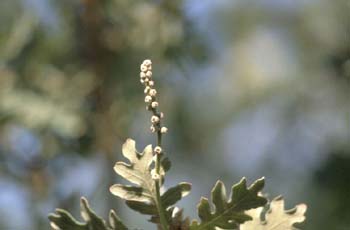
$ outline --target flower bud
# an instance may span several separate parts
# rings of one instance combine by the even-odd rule
[[[159,104],[157,104],[159,103],[155,101],[151,103],[151,107],[153,108],[157,108]]]
[[[156,124],[159,123],[160,119],[158,116],[153,115],[151,118],[151,120],[152,124]]]
[[[164,113],[162,112],[160,112],[160,118],[164,118]]]
[[[148,82],[148,85],[152,87],[153,85],[154,87],[154,80],[153,82],[152,80]]]
[[[147,67],[152,65],[152,64],[151,60],[147,59],[143,61],[143,65],[147,66]]]
[[[147,65],[146,67],[143,63],[140,67],[140,69],[142,72],[146,72],[148,68],[147,69]]]
[[[152,133],[156,132],[156,128],[152,125],[150,128],[150,129]]]
[[[140,82],[143,84],[146,82],[142,79],[140,79]]]
[[[145,102],[148,103],[150,103],[152,101],[152,97],[148,95],[145,97]]]
[[[144,72],[140,72],[140,78],[142,79],[146,78],[146,74]]]
[[[160,131],[161,131],[162,135],[163,134],[167,133],[168,129],[167,127],[162,127]]]
[[[158,92],[154,89],[152,89],[149,91],[149,95],[153,97],[155,97],[157,93]]]
[[[144,74],[149,78],[153,77],[152,76],[152,72],[150,71],[148,71]]]
[[[158,181],[160,180],[160,175],[156,173],[154,173],[151,175],[153,180]]]
[[[157,155],[158,154],[162,153],[162,148],[160,146],[156,146],[154,149],[154,151]]]
[[[147,94],[151,88],[148,86],[146,86],[144,90],[144,93]]]

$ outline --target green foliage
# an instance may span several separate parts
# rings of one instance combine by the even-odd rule
[[[239,229],[239,224],[243,223],[252,218],[244,212],[247,210],[265,205],[267,200],[258,194],[264,187],[264,178],[255,181],[248,189],[246,185],[246,180],[244,177],[240,182],[232,187],[231,196],[230,200],[227,201],[225,185],[220,181],[218,181],[211,192],[212,201],[215,206],[215,210],[212,212],[207,198],[202,198],[198,206],[198,214],[201,220],[201,224],[194,220],[191,225],[191,230],[214,230],[218,227],[225,229]]]
[[[88,202],[85,198],[81,198],[81,215],[85,222],[85,223],[80,222],[75,219],[71,214],[64,210],[60,209],[56,209],[56,213],[49,215],[50,225],[55,230],[127,230],[127,227],[122,223],[120,219],[113,210],[110,211],[109,222],[108,226],[103,219],[96,215],[94,211],[90,209]]]
[[[213,211],[207,198],[201,198],[198,208],[198,214],[201,222],[194,220],[190,224],[190,218],[183,218],[183,210],[173,206],[182,198],[190,193],[191,188],[191,184],[183,182],[165,191],[158,200],[155,181],[164,179],[160,178],[155,178],[152,166],[155,158],[153,154],[152,148],[150,144],[140,153],[136,150],[135,141],[129,138],[124,144],[122,149],[123,154],[130,162],[129,164],[122,162],[117,162],[114,168],[117,174],[135,185],[114,184],[110,189],[111,193],[125,200],[128,207],[143,214],[151,216],[150,221],[154,223],[158,224],[159,229],[163,229],[161,223],[160,216],[163,211],[165,215],[168,229],[172,230],[179,229],[202,230],[228,229],[253,230],[298,230],[292,226],[296,223],[300,223],[305,220],[306,204],[297,205],[294,209],[284,211],[284,200],[280,197],[273,200],[270,204],[266,205],[267,201],[261,194],[264,184],[264,178],[255,181],[251,186],[247,187],[246,179],[244,178],[238,183],[232,186],[230,197],[227,197],[224,184],[220,180],[216,183],[211,193],[211,199],[214,207]],[[57,209],[55,214],[48,215],[54,230],[122,230],[127,229],[113,210],[110,212],[109,225],[101,218],[96,215],[90,208],[86,199],[82,197],[81,202],[81,214],[86,223],[82,223],[73,218],[67,211],[61,209]],[[163,178],[170,165],[168,159],[164,158],[162,161],[161,172]]]
[[[284,210],[284,201],[282,197],[278,197],[273,200],[265,210],[265,212],[263,207],[258,207],[260,208],[250,210],[245,213],[253,217],[253,220],[245,223],[241,226],[241,230],[299,230],[292,225],[303,222],[305,219],[304,215],[308,207],[304,204],[300,204],[289,210]]]
[[[156,189],[154,175],[155,171],[150,168],[154,160],[152,146],[148,145],[144,150],[142,154],[137,152],[135,145],[135,141],[129,138],[124,144],[122,150],[124,158],[125,156],[130,162],[130,164],[122,162],[117,162],[114,168],[116,173],[137,186],[117,184],[113,185],[110,189],[111,193],[125,200],[127,205],[132,209],[141,213],[152,216],[150,220],[155,223],[159,223],[159,217],[158,219],[159,212],[157,202],[161,202],[161,207],[163,207],[169,219],[172,214],[173,209],[169,207],[174,205],[183,197],[189,194],[191,188],[191,184],[183,182],[169,189],[162,194],[159,201],[157,201]],[[165,157],[162,162],[161,171],[162,177],[164,176],[165,171],[169,169],[169,162]],[[163,181],[164,178],[159,178]]]
[[[174,206],[177,202],[190,193],[191,189],[191,184],[184,182],[178,184],[166,190],[161,188],[164,183],[165,173],[169,170],[171,165],[169,159],[165,157],[161,144],[162,134],[167,133],[167,128],[161,125],[161,120],[164,115],[156,109],[159,104],[156,100],[157,91],[153,89],[154,83],[152,79],[152,64],[151,60],[145,60],[141,66],[140,78],[145,87],[147,109],[152,112],[152,121],[151,131],[157,134],[157,146],[153,149],[151,145],[146,146],[141,154],[137,151],[135,141],[128,138],[122,147],[122,154],[130,162],[126,163],[122,161],[115,163],[114,171],[132,185],[118,184],[110,186],[110,193],[126,201],[128,207],[142,214],[151,216],[149,221],[156,224],[159,230],[215,230],[220,229],[243,230],[295,230],[292,224],[303,222],[306,209],[304,204],[298,205],[295,209],[284,211],[284,203],[282,199],[276,199],[271,202],[269,208],[265,207],[267,199],[260,195],[265,183],[264,178],[256,180],[251,186],[247,187],[247,182],[245,178],[231,187],[231,195],[227,197],[224,183],[218,180],[211,192],[211,199],[214,207],[211,206],[207,198],[202,197],[198,206],[198,213],[200,221],[195,220],[191,222],[188,217],[183,218],[183,210]],[[109,226],[89,208],[87,201],[83,197],[81,201],[82,211],[82,216],[86,223],[81,223],[74,219],[68,212],[58,209],[56,213],[49,216],[52,227],[56,230],[122,230],[127,229],[114,212],[110,211]],[[264,208],[269,211],[263,213]],[[260,219],[261,214],[264,218]]]

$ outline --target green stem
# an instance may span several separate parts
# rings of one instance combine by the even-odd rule
[[[156,173],[159,174],[160,174],[161,159],[161,155],[159,154],[157,154],[156,161]],[[161,147],[162,143],[161,145],[162,141],[162,132],[161,134],[160,129],[157,133],[157,146]],[[158,123],[159,127],[157,128],[160,128],[160,123],[159,125]]]
[[[156,203],[159,215],[160,220],[160,224],[162,228],[162,230],[168,230],[168,225],[164,210],[162,206],[160,193],[161,181],[162,180],[156,180],[155,183],[156,199]],[[159,154],[156,155],[156,160],[155,164],[156,172],[159,176],[160,175],[161,161],[161,155]],[[157,140],[157,146],[161,147],[162,138],[162,134],[160,130],[160,126],[161,128],[160,122],[158,123]],[[158,115],[157,114],[156,110],[152,110],[153,114],[156,115]]]
[[[159,213],[161,228],[162,226],[162,230],[168,230],[168,225],[165,214],[164,210],[161,203],[160,188],[160,183],[158,180],[155,185],[156,189],[157,208]]]

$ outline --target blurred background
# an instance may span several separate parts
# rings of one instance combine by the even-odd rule
[[[271,197],[284,194],[288,209],[301,202],[308,203],[307,221],[302,229],[315,230],[349,230],[350,223],[350,2],[346,0],[186,0],[179,1],[166,0],[1,0],[0,5],[0,230],[40,230],[49,229],[47,214],[57,207],[64,208],[79,216],[79,196],[86,196],[97,213],[106,218],[109,209],[113,207],[131,228],[154,229],[143,216],[129,210],[122,201],[110,194],[108,188],[119,180],[112,169],[115,162],[121,159],[121,145],[128,136],[136,140],[139,151],[149,143],[155,143],[155,137],[149,132],[150,116],[145,110],[143,88],[139,81],[139,67],[144,58],[153,59],[154,75],[160,97],[160,108],[165,114],[164,124],[170,129],[165,138],[165,148],[173,164],[166,181],[167,186],[182,181],[193,182],[193,192],[178,205],[184,206],[186,215],[196,217],[196,205],[201,196],[208,196],[216,180],[221,178],[228,187],[245,175],[250,182],[264,175],[267,182],[265,191]]]

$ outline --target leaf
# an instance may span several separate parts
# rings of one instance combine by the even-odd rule
[[[135,141],[128,139],[123,145],[122,150],[123,156],[127,158],[130,162],[130,165],[123,162],[117,162],[114,168],[117,174],[121,176],[132,183],[138,185],[138,187],[132,186],[127,187],[123,185],[118,184],[114,185],[110,188],[111,193],[125,200],[144,201],[154,202],[153,198],[155,197],[155,183],[151,175],[151,171],[150,167],[153,161],[153,155],[152,146],[148,145],[144,150],[142,154],[138,153],[135,146]],[[135,187],[135,190],[130,189]],[[136,192],[137,188],[139,192]]]
[[[245,223],[241,226],[241,230],[299,230],[292,225],[298,223],[302,223],[305,219],[304,215],[308,207],[304,204],[300,204],[289,210],[284,210],[284,201],[282,197],[277,197],[270,203],[268,211],[264,213],[262,207],[255,209],[250,210],[245,213],[253,217],[253,220]],[[261,218],[262,214],[263,216],[264,222]]]
[[[155,205],[137,201],[127,200],[126,203],[130,208],[141,213],[141,214],[152,215],[157,215],[157,209]]]
[[[117,215],[114,210],[111,210],[109,216],[109,220],[111,229],[114,230],[128,230],[128,228],[123,224],[121,220]]]
[[[111,187],[112,194],[119,197],[120,197],[126,200],[132,201],[149,202],[153,202],[153,200],[152,191],[149,191],[140,187],[128,186],[126,185],[116,184]]]
[[[183,197],[189,194],[191,190],[191,185],[190,183],[182,182],[183,183],[179,183],[178,185],[167,190],[161,197],[162,204],[166,207],[172,206],[173,205],[177,203]]]
[[[190,221],[188,217],[184,219],[183,216],[183,209],[181,209],[175,208],[172,213],[170,225],[170,230],[189,230]]]
[[[54,214],[50,214],[49,217],[51,227],[55,230],[84,230],[88,229],[86,225],[80,222],[79,222],[72,217],[72,215],[64,210],[60,209],[56,209],[56,213]]]
[[[217,182],[212,191],[211,194],[212,201],[215,207],[214,211],[211,211],[211,208],[208,199],[202,197],[200,202],[197,207],[198,209],[198,214],[201,221],[199,224],[195,219],[191,224],[190,230],[214,230],[218,227],[224,229],[238,229],[239,225],[240,224],[252,219],[249,215],[245,214],[245,211],[265,205],[267,201],[264,197],[257,195],[264,188],[264,177],[256,181],[247,189],[245,177],[240,182],[232,187],[231,198],[227,201],[225,185],[220,181]]]
[[[105,221],[101,218],[96,215],[90,208],[88,202],[85,198],[82,198],[81,201],[81,214],[84,220],[89,223],[90,229],[93,229],[100,230],[106,229]]]
[[[171,167],[171,163],[169,159],[170,158],[164,157],[161,162],[162,168],[164,169],[164,173],[165,172],[169,171]]]
[[[123,224],[113,210],[111,210],[110,215],[110,226],[107,226],[104,220],[96,215],[94,211],[90,208],[87,200],[83,197],[81,200],[81,215],[85,222],[85,223],[77,221],[71,214],[64,210],[60,209],[56,209],[55,213],[49,215],[50,225],[55,230],[127,230],[126,226]]]
[[[151,167],[154,160],[152,146],[148,145],[140,154],[136,149],[136,144],[134,140],[128,139],[123,145],[122,150],[123,156],[129,160],[129,163],[121,162],[117,162],[114,168],[117,174],[118,174],[130,182],[135,185],[128,185],[116,184],[110,187],[111,193],[125,200],[127,205],[132,209],[141,213],[142,214],[151,215],[150,222],[159,223],[159,211],[157,207],[157,198],[155,188],[155,181],[152,176],[154,169]],[[191,188],[191,184],[182,182],[163,193],[160,198],[161,205],[170,223],[173,209],[171,207],[183,197],[189,194]],[[163,158],[161,161],[161,175],[163,176],[170,168],[171,164],[168,158]],[[160,181],[164,181],[162,177]]]

